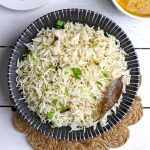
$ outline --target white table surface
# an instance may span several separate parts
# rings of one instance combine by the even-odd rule
[[[49,4],[43,7],[34,10],[26,11],[18,11],[10,10],[1,6],[0,7],[0,150],[32,150],[32,148],[27,142],[24,135],[16,131],[12,125],[11,119],[13,113],[9,107],[1,107],[5,105],[10,106],[9,98],[9,94],[7,86],[7,81],[6,74],[7,68],[8,58],[11,52],[11,46],[14,46],[15,42],[24,29],[33,21],[39,17],[45,14],[55,10],[66,8],[81,8],[93,10],[102,14],[110,18],[123,28],[123,30],[127,33],[129,37],[132,41],[136,49],[139,59],[142,77],[142,84],[139,90],[138,94],[142,97],[144,109],[144,116],[141,121],[134,126],[130,127],[130,138],[126,144],[117,150],[150,150],[150,143],[149,145],[150,137],[150,94],[149,89],[150,79],[149,81],[150,76],[150,72],[149,68],[150,62],[150,21],[145,21],[135,20],[128,17],[121,13],[112,5],[111,0],[61,0],[63,1],[57,0],[50,0]]]

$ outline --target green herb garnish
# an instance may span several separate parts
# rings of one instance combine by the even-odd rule
[[[97,47],[98,44],[96,43],[90,43],[90,48],[94,48]]]
[[[96,83],[102,86],[102,83],[100,81],[96,81]]]
[[[57,20],[56,23],[56,28],[59,29],[63,29],[65,24],[66,24],[66,21],[61,20]]]
[[[36,76],[40,77],[44,74],[41,73],[37,73]]]
[[[64,105],[60,103],[61,110],[65,110],[66,109],[65,105]]]
[[[25,62],[26,61],[29,61],[29,55],[31,54],[28,54],[28,55],[24,57]]]
[[[82,72],[81,72],[80,68],[72,68],[73,75],[71,76],[76,79],[81,79]]]
[[[108,71],[103,71],[103,73],[102,73],[105,78],[108,78],[109,76],[109,75]]]
[[[53,106],[57,106],[56,105],[58,101],[57,99],[53,99],[51,103]]]
[[[52,120],[55,112],[54,109],[51,109],[48,113],[48,119]]]
[[[68,48],[68,46],[64,45],[63,46],[64,48]]]
[[[97,98],[94,94],[93,98],[96,100]]]
[[[55,69],[57,67],[55,65],[51,64],[49,64],[49,68]]]
[[[51,128],[55,128],[55,126],[53,125],[51,125]]]
[[[93,94],[91,94],[91,97],[95,100],[98,98]]]
[[[36,52],[32,52],[31,54],[34,59],[36,59]]]
[[[48,45],[47,44],[43,44],[43,49],[47,49],[48,47]]]
[[[66,75],[69,73],[66,71],[63,73]]]
[[[64,113],[71,110],[71,108],[65,108],[64,110],[60,111],[60,113]]]
[[[65,90],[65,95],[68,96],[69,96],[69,92],[67,88]]]

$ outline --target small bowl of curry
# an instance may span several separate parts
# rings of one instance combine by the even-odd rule
[[[146,20],[150,20],[150,0],[112,0],[112,1],[117,8],[122,12],[127,15],[133,18]]]

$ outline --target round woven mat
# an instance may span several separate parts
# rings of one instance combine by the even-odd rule
[[[129,137],[129,131],[128,127],[129,125],[133,125],[139,121],[142,118],[143,114],[143,109],[141,101],[141,98],[137,96],[134,102],[132,107],[129,112],[126,116],[117,126],[106,133],[102,136],[98,136],[94,138],[85,140],[86,141],[67,141],[59,140],[49,137],[47,137],[43,134],[37,131],[33,128],[25,121],[20,116],[17,112],[15,114],[14,112],[13,121],[14,126],[18,131],[27,135],[28,142],[32,145],[33,149],[38,150],[107,150],[111,148],[116,148],[121,146],[125,144],[127,141]]]

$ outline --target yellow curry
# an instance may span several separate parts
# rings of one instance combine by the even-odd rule
[[[150,17],[150,0],[116,0],[120,6],[128,12],[134,15],[139,16],[146,17]]]

